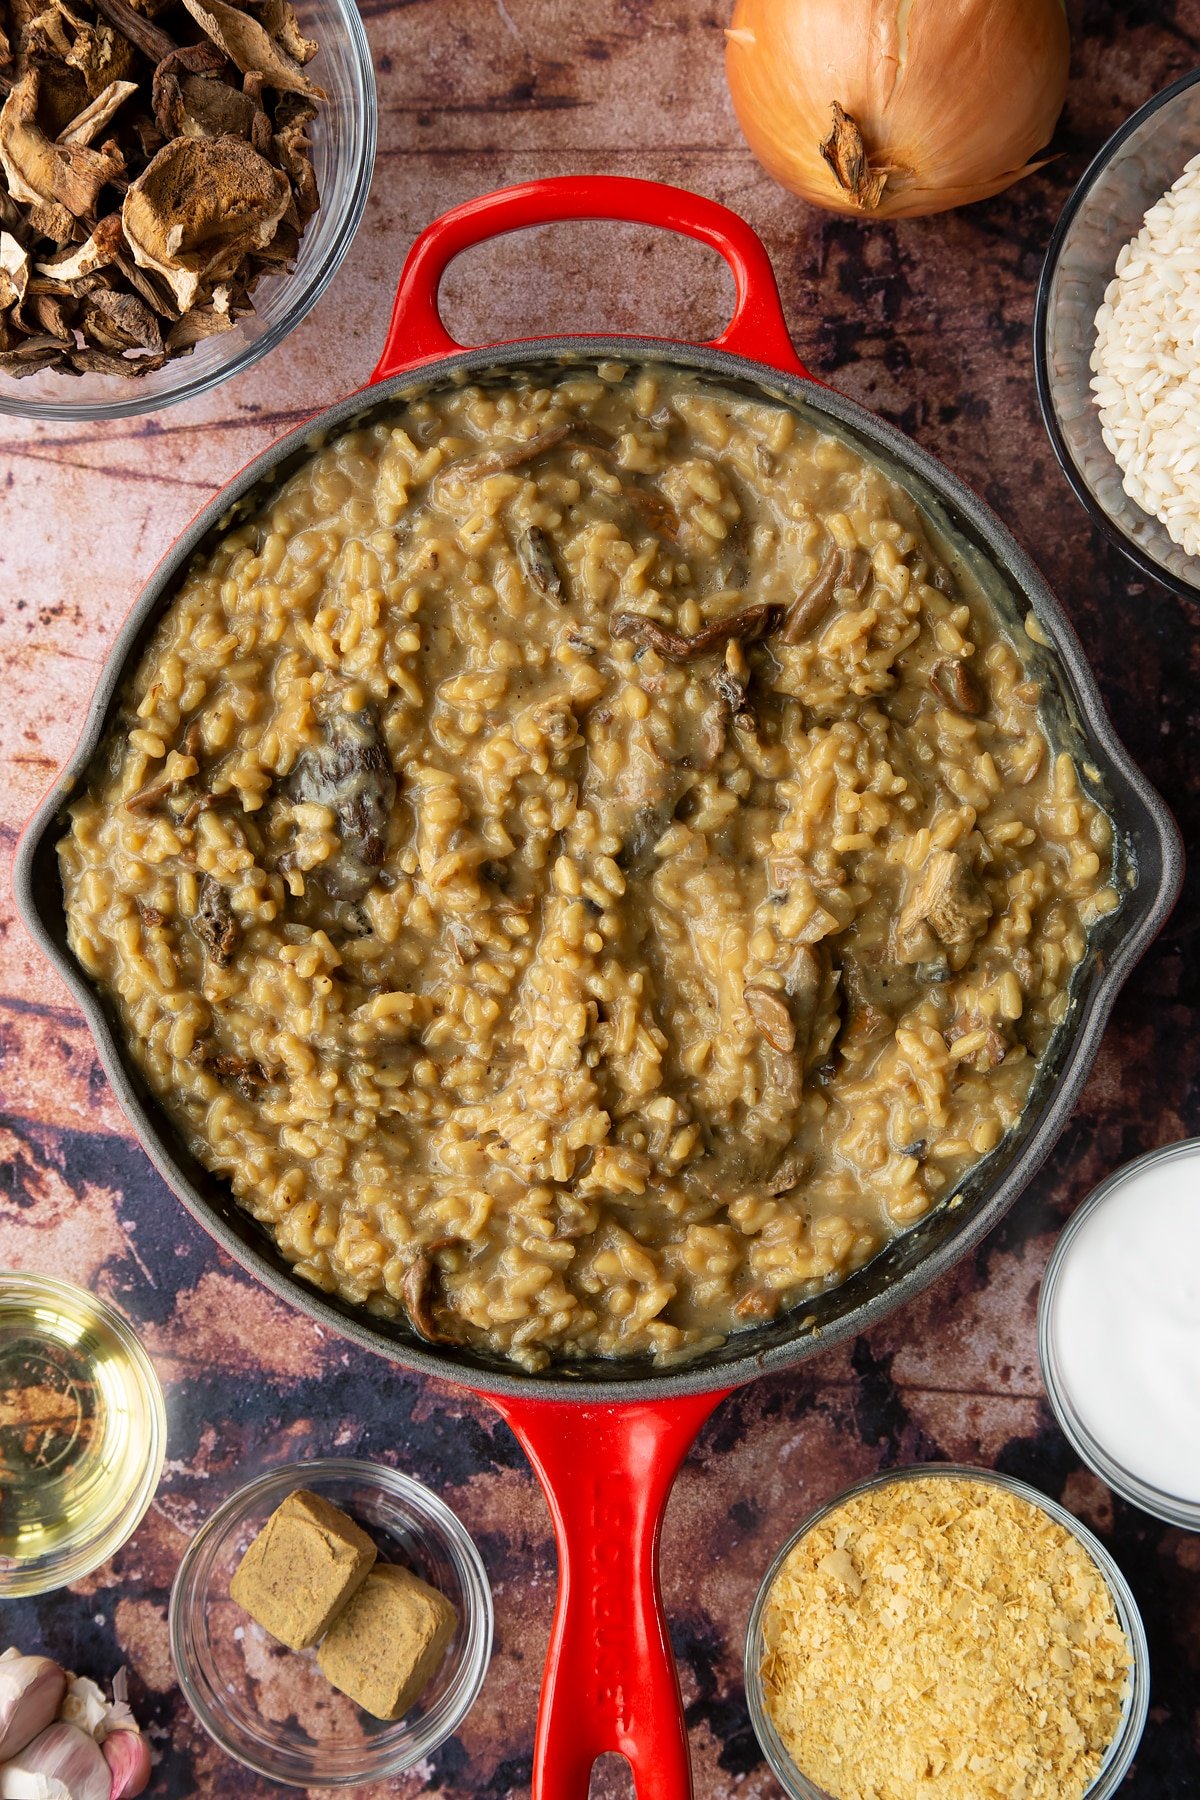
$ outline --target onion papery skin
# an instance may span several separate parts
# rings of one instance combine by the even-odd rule
[[[990,197],[1043,165],[1035,159],[1051,137],[1066,94],[1070,45],[1063,0],[739,0],[727,38],[726,71],[737,118],[753,152],[772,176],[803,198],[826,209],[861,218],[898,218],[939,212]],[[835,102],[858,125],[873,170],[887,172],[876,204],[858,200],[842,186],[820,151],[832,130]]]

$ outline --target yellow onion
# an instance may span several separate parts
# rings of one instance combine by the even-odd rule
[[[727,38],[727,74],[735,111],[753,152],[773,176],[805,199],[834,211],[879,219],[933,213],[991,196],[1043,164],[1029,159],[1048,144],[1066,93],[1070,39],[1062,0],[739,0]]]

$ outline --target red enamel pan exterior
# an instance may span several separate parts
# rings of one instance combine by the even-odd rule
[[[600,176],[528,183],[463,205],[432,224],[415,243],[401,277],[384,349],[368,388],[322,414],[315,427],[330,432],[383,401],[462,371],[631,354],[708,372],[725,383],[770,393],[820,412],[899,479],[911,478],[1038,618],[1053,643],[1063,706],[1101,780],[1104,801],[1117,824],[1119,873],[1130,891],[1110,937],[1100,942],[1076,994],[1073,1030],[1027,1106],[1024,1123],[955,1212],[941,1208],[834,1293],[672,1371],[644,1364],[557,1367],[534,1377],[472,1351],[425,1345],[403,1326],[380,1321],[306,1287],[222,1188],[190,1158],[123,1052],[115,1026],[69,952],[54,848],[63,828],[62,805],[100,745],[117,695],[189,558],[235,502],[296,464],[312,441],[314,422],[289,435],[228,486],[183,535],[144,590],[111,654],[78,750],[26,832],[16,863],[16,897],[29,928],[63,975],[89,1020],[118,1097],[156,1167],[205,1228],[272,1291],[360,1344],[417,1370],[467,1384],[494,1403],[523,1444],[545,1490],[559,1546],[559,1586],[535,1749],[534,1800],[586,1800],[592,1763],[602,1752],[620,1752],[632,1765],[639,1800],[688,1800],[691,1790],[686,1734],[658,1579],[660,1525],[674,1476],[705,1419],[730,1389],[862,1330],[930,1282],[985,1234],[1035,1173],[1068,1116],[1089,1067],[1117,989],[1169,912],[1182,876],[1178,837],[1168,813],[1116,741],[1075,636],[1033,566],[983,504],[918,447],[808,375],[791,345],[766,250],[745,221],[710,199],[645,181]],[[438,284],[454,256],[498,234],[557,220],[625,219],[681,232],[718,250],[734,274],[736,297],[730,326],[708,346],[601,336],[558,338],[469,351],[449,338],[438,312]]]
[[[761,239],[739,215],[702,196],[651,181],[602,176],[534,181],[468,201],[435,221],[417,238],[402,272],[386,341],[372,384],[466,350],[448,335],[438,309],[439,284],[450,263],[463,252],[495,237],[539,225],[574,220],[624,221],[649,225],[687,235],[717,250],[728,263],[735,281],[735,304],[729,327],[707,346],[812,380],[791,343],[769,258]]]

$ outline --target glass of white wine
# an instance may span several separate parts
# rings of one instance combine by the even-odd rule
[[[79,1579],[113,1555],[137,1527],[156,1489],[164,1459],[166,1426],[162,1389],[149,1359],[125,1319],[107,1303],[74,1286],[34,1273],[0,1273],[0,1597],[14,1598],[49,1591]]]

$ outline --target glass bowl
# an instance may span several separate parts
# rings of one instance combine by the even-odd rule
[[[1038,1307],[1038,1344],[1043,1383],[1060,1428],[1081,1459],[1111,1488],[1144,1511],[1186,1530],[1200,1531],[1200,1501],[1151,1483],[1130,1469],[1099,1439],[1085,1415],[1090,1409],[1073,1394],[1066,1370],[1073,1358],[1064,1354],[1065,1332],[1059,1313],[1070,1256],[1082,1233],[1110,1198],[1124,1191],[1142,1175],[1162,1165],[1183,1162],[1193,1164],[1192,1180],[1200,1190],[1200,1138],[1193,1138],[1155,1149],[1112,1173],[1079,1205],[1061,1232],[1043,1278]],[[1128,1317],[1105,1327],[1118,1347],[1138,1315],[1128,1285],[1130,1277],[1122,1261],[1123,1292]],[[1154,1295],[1142,1297],[1169,1311],[1160,1280],[1156,1282]],[[1156,1410],[1141,1414],[1160,1428]],[[1189,1364],[1184,1357],[1175,1373],[1185,1373]],[[1195,1371],[1185,1376],[1194,1386]]]
[[[192,1539],[178,1569],[170,1600],[168,1637],[180,1687],[204,1728],[229,1755],[271,1780],[299,1787],[344,1788],[395,1775],[415,1765],[457,1729],[478,1696],[490,1659],[493,1625],[491,1591],[478,1549],[455,1514],[432,1491],[387,1466],[361,1460],[330,1458],[281,1466],[256,1477],[224,1503]],[[346,1511],[373,1537],[384,1561],[405,1564],[455,1604],[459,1625],[433,1681],[410,1711],[397,1721],[376,1720],[331,1686],[318,1667],[315,1650],[293,1653],[270,1637],[229,1596],[229,1583],[251,1539],[291,1491],[307,1487]]]
[[[149,413],[203,393],[252,365],[282,341],[312,308],[342,263],[362,216],[368,195],[376,152],[378,105],[371,53],[356,0],[293,0],[301,31],[321,46],[310,66],[311,76],[328,95],[311,127],[312,157],[322,203],[303,233],[295,266],[289,272],[264,276],[253,294],[253,308],[228,331],[201,341],[188,353],[139,378],[109,377],[93,373],[71,376],[48,370],[19,380],[0,374],[0,414],[49,421],[103,420]]]
[[[1051,238],[1038,287],[1034,326],[1035,376],[1042,415],[1053,449],[1070,483],[1091,517],[1142,571],[1185,597],[1200,595],[1200,559],[1189,555],[1170,538],[1164,526],[1124,493],[1121,470],[1102,439],[1100,418],[1090,388],[1095,316],[1123,245],[1140,230],[1146,210],[1176,181],[1200,144],[1200,72],[1198,68],[1155,96],[1129,118],[1097,154],[1072,193]]]
[[[1140,1614],[1124,1576],[1103,1545],[1069,1512],[1028,1485],[993,1470],[938,1462],[888,1470],[851,1486],[809,1516],[773,1559],[759,1590],[748,1624],[744,1665],[745,1688],[751,1720],[760,1745],[781,1786],[793,1800],[834,1800],[798,1769],[775,1727],[768,1711],[760,1673],[765,1652],[763,1619],[769,1593],[785,1559],[805,1533],[858,1494],[904,1481],[948,1477],[993,1484],[1035,1506],[1073,1535],[1105,1577],[1134,1661],[1120,1724],[1103,1764],[1083,1800],[1110,1800],[1131,1765],[1147,1720],[1150,1678],[1148,1645]]]
[[[161,1474],[167,1433],[163,1394],[152,1364],[121,1313],[81,1288],[39,1274],[0,1272],[0,1598],[11,1599],[47,1592],[81,1579],[116,1553],[136,1529],[151,1502]]]

